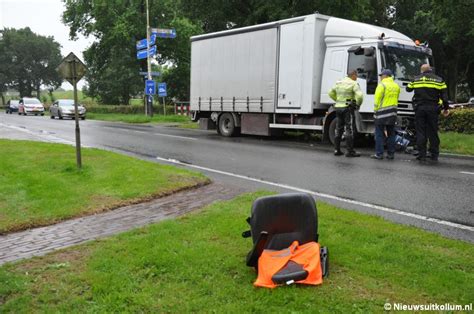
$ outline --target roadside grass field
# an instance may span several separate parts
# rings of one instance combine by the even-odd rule
[[[452,132],[440,132],[439,137],[440,135],[440,150],[443,152],[455,153],[460,154],[470,155],[474,155],[474,134],[467,134]]]
[[[178,125],[198,125],[195,123],[191,122],[190,118],[186,116],[170,114],[171,115],[166,115],[156,114],[152,117],[146,116],[143,114],[132,114],[110,113],[87,113],[87,117],[88,119],[108,121],[113,121],[129,123],[134,123],[138,124],[143,123],[175,123]]]
[[[268,193],[258,192],[240,196],[230,201],[216,203],[201,211],[115,236],[62,250],[52,254],[0,267],[0,312],[172,312],[176,313],[205,312],[237,313],[246,312],[281,313],[299,312],[346,313],[363,313],[384,312],[384,303],[421,304],[435,303],[468,304],[474,301],[474,245],[449,239],[411,227],[394,224],[379,218],[341,209],[318,202],[320,242],[330,249],[330,276],[319,286],[298,286],[280,287],[273,290],[252,287],[256,276],[255,271],[244,264],[245,257],[251,246],[251,240],[241,238],[241,232],[249,227],[244,220],[249,214],[251,204],[256,198]]]
[[[36,226],[51,224],[68,218],[95,213],[130,203],[170,193],[174,191],[204,183],[208,180],[201,174],[155,163],[144,161],[114,153],[96,149],[82,149],[83,169],[79,171],[76,166],[75,148],[67,145],[22,141],[0,140],[0,233],[19,230]]]

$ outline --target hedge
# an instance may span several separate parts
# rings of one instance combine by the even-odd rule
[[[95,113],[109,113],[132,114],[144,114],[144,105],[120,105],[116,106],[108,105],[95,105],[93,106],[85,106],[88,112]],[[159,113],[163,112],[163,105],[153,105],[153,110],[155,113]],[[169,114],[174,111],[174,106],[167,104],[166,106],[166,110]]]
[[[450,110],[450,113],[448,117],[440,116],[439,126],[441,131],[452,131],[460,133],[464,133],[473,134],[474,132],[474,108],[464,109],[458,109]]]

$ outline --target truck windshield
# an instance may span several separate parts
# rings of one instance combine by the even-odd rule
[[[394,78],[399,80],[406,81],[412,81],[415,76],[420,73],[420,68],[422,64],[431,64],[431,56],[422,52],[412,50],[404,49],[393,47],[384,47],[383,59],[384,61],[383,68],[392,70],[394,74]]]

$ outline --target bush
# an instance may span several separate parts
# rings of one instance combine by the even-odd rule
[[[470,134],[474,133],[474,111],[473,107],[468,109],[459,109],[451,110],[449,116],[445,117],[441,115],[439,123],[440,130],[445,131],[452,131],[460,133],[466,133]]]
[[[130,114],[144,114],[144,105],[121,105],[117,106],[107,105],[85,105],[88,112],[95,113],[100,113],[107,114],[111,113]],[[153,113],[163,113],[163,105],[153,105]],[[167,113],[171,113],[174,110],[172,106],[166,106]]]
[[[144,107],[139,105],[122,105],[118,106],[104,105],[86,105],[86,108],[88,112],[97,113],[112,113],[133,114],[138,114],[143,112],[144,111]]]

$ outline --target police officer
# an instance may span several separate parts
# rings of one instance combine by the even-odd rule
[[[383,159],[385,132],[387,132],[387,159],[394,159],[395,149],[395,125],[397,118],[397,111],[400,88],[397,83],[396,84],[392,78],[393,74],[391,70],[385,69],[380,74],[381,80],[376,89],[374,99],[375,103],[374,107],[375,129],[375,149],[376,153],[370,157],[379,160]]]
[[[414,91],[413,102],[415,113],[416,142],[419,153],[417,160],[422,161],[426,161],[426,151],[427,141],[430,142],[431,161],[437,161],[439,154],[439,147],[440,141],[438,135],[438,116],[441,109],[438,104],[442,101],[443,113],[446,117],[449,113],[448,106],[447,87],[443,79],[433,73],[431,67],[427,64],[421,65],[421,74],[415,77],[414,81],[408,84],[406,90],[409,92]]]
[[[358,157],[361,155],[355,151],[353,147],[354,127],[354,111],[358,109],[362,103],[363,99],[363,93],[361,92],[359,84],[356,82],[357,78],[357,71],[355,70],[348,71],[348,76],[341,80],[337,81],[335,85],[329,90],[329,96],[335,101],[336,119],[335,150],[334,155],[339,156],[343,154],[340,148],[340,144],[343,132],[345,128],[347,153],[344,155],[347,157]]]

